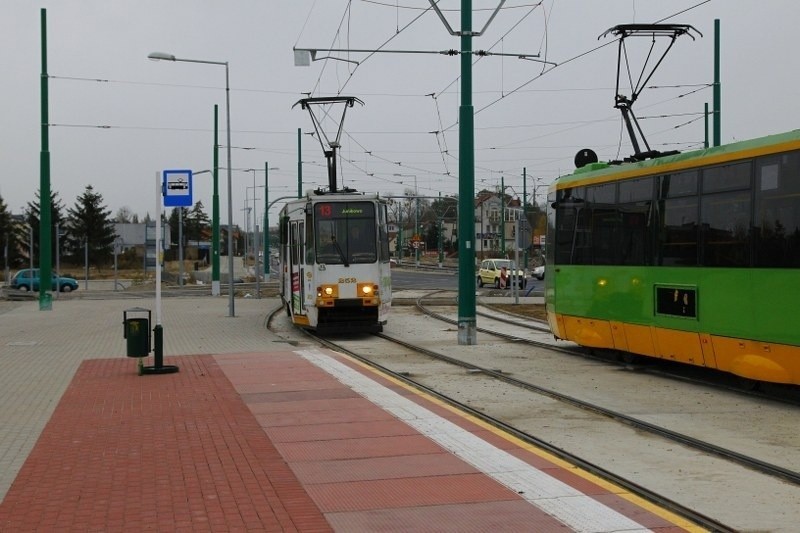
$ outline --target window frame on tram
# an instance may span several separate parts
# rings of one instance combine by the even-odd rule
[[[742,267],[797,268],[800,264],[800,150],[776,155],[763,156],[684,170],[668,174],[660,173],[623,180],[610,179],[604,182],[560,188],[548,197],[555,208],[547,219],[552,238],[548,240],[548,261],[552,264],[592,265]]]

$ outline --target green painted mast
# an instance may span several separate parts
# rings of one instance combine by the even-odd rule
[[[461,104],[459,108],[459,211],[458,220],[459,242],[458,341],[459,345],[477,345],[476,322],[475,273],[474,190],[474,109],[472,103],[472,0],[461,0],[461,52],[460,56],[461,70]]]
[[[219,154],[218,131],[218,106],[214,104],[214,139],[213,162],[213,182],[212,205],[212,295],[217,296],[221,294],[220,285],[220,221],[219,217],[220,209],[218,176],[219,172]],[[230,228],[228,232],[230,237]]]
[[[713,146],[720,146],[721,142],[721,93],[720,70],[720,19],[715,19],[714,24],[715,30],[714,53],[714,74],[713,97]]]
[[[52,301],[51,286],[49,281],[52,277],[51,199],[50,173],[48,93],[46,10],[41,8],[41,38],[42,46],[41,57],[42,61],[41,86],[41,143],[40,166],[40,213],[39,236],[40,272],[39,307],[40,311],[52,310]]]

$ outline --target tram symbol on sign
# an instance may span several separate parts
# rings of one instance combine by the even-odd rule
[[[168,207],[192,207],[192,170],[165,170],[163,173],[162,191],[164,199],[164,205]]]

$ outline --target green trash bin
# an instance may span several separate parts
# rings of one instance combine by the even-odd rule
[[[126,340],[126,355],[129,357],[147,357],[151,350],[150,343],[150,310],[141,308],[127,309],[123,313],[124,336]],[[128,317],[128,313],[144,313],[148,314],[147,318],[141,317]]]

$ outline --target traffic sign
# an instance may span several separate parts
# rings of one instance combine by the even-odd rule
[[[190,207],[193,205],[192,196],[192,170],[163,170],[163,177],[162,192],[165,207]]]

